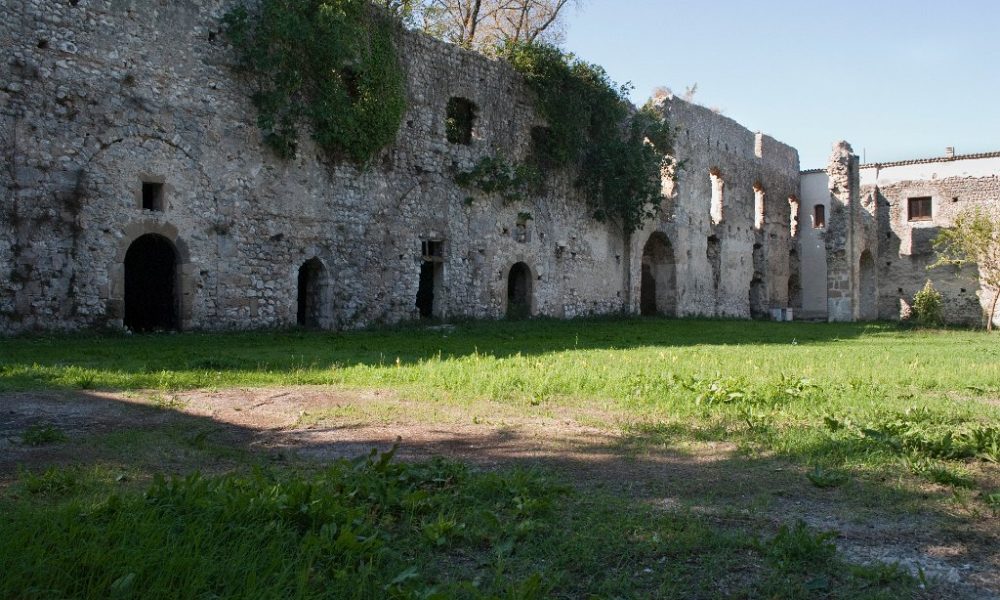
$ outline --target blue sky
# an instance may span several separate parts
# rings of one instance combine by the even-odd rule
[[[983,0],[928,1],[924,0],[844,0],[820,2],[777,0],[699,2],[692,0],[584,0],[581,8],[568,14],[566,48],[586,60],[603,65],[615,81],[635,84],[634,101],[642,103],[656,86],[667,86],[679,94],[697,82],[696,102],[718,108],[751,130],[760,130],[798,148],[803,168],[824,167],[833,142],[845,138],[869,163],[943,155],[946,146],[954,146],[960,154],[1000,150],[1000,2]]]

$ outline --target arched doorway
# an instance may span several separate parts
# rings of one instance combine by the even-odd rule
[[[129,247],[124,258],[124,325],[134,331],[176,330],[179,326],[178,311],[178,293],[177,253],[172,243],[164,237],[156,234],[147,234],[139,237]]]
[[[533,313],[532,305],[533,301],[532,274],[529,266],[521,261],[512,266],[508,275],[507,306],[506,316],[510,319],[521,319],[531,317]]]
[[[862,321],[874,321],[878,318],[877,295],[877,284],[875,262],[872,253],[866,249],[861,255],[859,265],[859,277],[860,281],[859,304],[858,318]]]
[[[660,232],[656,232],[651,235],[644,247],[642,259],[642,266],[640,286],[640,311],[643,316],[660,315],[674,316],[676,312],[676,267],[672,246],[666,235]]]
[[[326,283],[326,271],[321,261],[314,257],[303,264],[300,268],[298,274],[297,321],[299,326],[307,328],[318,328],[323,327],[326,308],[324,299]]]

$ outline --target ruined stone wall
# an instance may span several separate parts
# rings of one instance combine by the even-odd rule
[[[878,202],[879,286],[878,310],[880,318],[894,320],[909,317],[914,296],[929,279],[944,298],[946,320],[953,323],[980,325],[993,292],[980,286],[975,268],[967,268],[960,272],[950,267],[926,269],[936,260],[931,242],[941,229],[950,225],[959,211],[974,206],[1000,207],[1000,156],[989,159],[977,159],[942,162],[929,161],[923,164],[907,163],[880,167],[875,165],[862,169],[862,195]],[[932,202],[932,218],[928,220],[911,220],[909,213],[909,198],[930,197]]]
[[[659,219],[634,236],[631,254],[641,258],[646,243],[654,232],[664,233],[670,241],[676,264],[676,314],[683,316],[702,315],[746,318],[766,314],[769,308],[787,308],[789,299],[790,255],[797,245],[791,238],[789,198],[799,193],[798,151],[762,134],[751,132],[734,121],[711,110],[676,98],[666,100],[663,109],[676,134],[675,157],[682,165],[677,183],[667,182],[669,198]],[[639,261],[634,259],[631,274],[633,307],[641,295]],[[713,173],[722,184],[721,204],[713,220]],[[756,191],[764,195],[762,220],[755,219]]]
[[[320,316],[325,327],[349,327],[415,318],[423,240],[442,241],[443,261],[435,292],[436,316],[500,317],[506,309],[507,277],[514,263],[526,262],[531,272],[533,312],[560,317],[616,311],[624,308],[621,234],[593,220],[566,180],[552,182],[548,196],[510,205],[456,186],[454,175],[486,155],[523,156],[537,117],[521,79],[507,66],[415,34],[400,34],[398,51],[407,77],[408,107],[398,139],[368,170],[326,162],[307,139],[302,141],[298,160],[278,161],[262,146],[245,83],[233,77],[228,66],[234,57],[218,32],[226,1],[82,0],[71,4],[8,0],[0,10],[5,57],[0,131],[5,159],[0,249],[0,331],[115,326],[122,324],[124,259],[131,242],[149,232],[168,238],[177,250],[181,328],[230,329],[295,325],[299,266],[315,256],[322,264],[322,297],[331,307]],[[479,107],[471,145],[450,144],[445,137],[446,106],[450,97],[467,97]],[[142,180],[163,182],[163,211],[142,209]]]
[[[830,200],[826,231],[824,237],[826,246],[827,298],[827,318],[831,321],[869,321],[877,319],[877,241],[875,219],[875,206],[871,199],[861,197],[859,162],[850,145],[842,141],[834,145],[827,171]]]

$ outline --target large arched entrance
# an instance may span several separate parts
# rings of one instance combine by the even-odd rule
[[[124,258],[124,325],[134,331],[174,330],[179,328],[178,273],[177,253],[172,243],[164,237],[156,234],[147,234],[139,237],[129,247]]]
[[[324,301],[326,285],[326,269],[320,260],[315,257],[303,263],[298,273],[297,314],[297,322],[299,326],[314,329],[323,327],[325,323],[326,306]]]
[[[531,317],[533,313],[533,300],[532,277],[530,267],[525,263],[519,262],[513,265],[508,275],[507,306],[507,318],[514,319],[519,319]]]
[[[872,253],[866,249],[861,255],[859,265],[859,277],[860,281],[859,306],[858,316],[861,321],[875,321],[878,317],[877,294],[877,284],[875,262]]]
[[[674,316],[676,312],[676,268],[673,250],[669,240],[666,235],[660,232],[656,232],[651,235],[643,250],[640,289],[640,311],[643,316],[660,315]]]

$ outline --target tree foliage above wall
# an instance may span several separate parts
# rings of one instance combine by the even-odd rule
[[[240,70],[250,78],[254,87],[252,100],[258,112],[258,124],[263,132],[265,143],[281,157],[295,157],[300,124],[308,122],[318,145],[335,158],[346,158],[360,164],[367,162],[395,139],[405,110],[405,80],[395,52],[393,33],[398,24],[375,10],[366,0],[263,0],[254,8],[236,7],[224,17],[225,31],[238,53]]]

